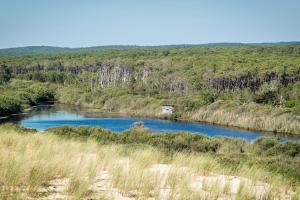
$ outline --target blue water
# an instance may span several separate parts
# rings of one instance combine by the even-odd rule
[[[57,105],[48,106],[38,106],[29,112],[11,120],[14,122],[22,126],[30,128],[34,128],[40,131],[43,131],[48,128],[66,125],[77,126],[98,126],[117,132],[122,132],[127,129],[132,128],[132,124],[135,122],[140,121],[144,122],[145,127],[154,132],[166,132],[173,133],[186,131],[184,132],[201,133],[210,136],[221,136],[241,138],[251,141],[259,137],[267,137],[274,136],[273,134],[260,132],[237,129],[210,124],[197,122],[187,122],[146,118],[123,117],[115,115],[93,112],[69,106]],[[282,141],[288,140],[299,141],[299,137],[295,138],[280,136]]]

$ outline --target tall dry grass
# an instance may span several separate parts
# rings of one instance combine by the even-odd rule
[[[198,110],[192,113],[188,114],[187,118],[197,121],[202,121],[224,125],[229,126],[233,126],[248,129],[265,131],[287,133],[297,134],[300,133],[300,123],[298,119],[294,116],[287,112],[283,108],[279,108],[268,106],[259,105],[254,103],[251,103],[243,105],[237,105],[233,106],[225,102],[221,101],[218,101],[214,103],[207,106],[202,107]]]
[[[39,190],[48,184],[51,180],[60,179],[67,177],[71,178],[70,185],[70,193],[78,195],[85,193],[86,187],[83,183],[85,183],[87,178],[94,176],[90,174],[99,164],[96,157],[91,155],[97,152],[98,146],[95,142],[88,142],[84,143],[80,142],[63,140],[51,135],[33,134],[24,134],[20,135],[12,130],[1,130],[0,145],[0,179],[1,189],[0,193],[2,198],[9,198],[11,195],[18,196],[28,195],[34,197],[39,196]]]
[[[112,199],[119,195],[134,199],[216,199],[220,198],[227,199],[250,199],[254,197],[260,199],[273,199],[291,191],[291,186],[280,177],[268,173],[261,168],[242,166],[235,170],[228,170],[223,166],[210,154],[180,153],[168,154],[150,146],[108,145],[100,145],[96,142],[90,140],[86,141],[66,139],[49,134],[31,133],[20,133],[13,129],[0,129],[0,199],[25,199],[29,197],[33,199],[41,199],[49,195],[48,186],[52,180],[65,180],[65,188],[62,192],[66,199],[88,199],[94,197],[100,199]],[[257,190],[257,184],[260,180],[268,185],[263,193]],[[235,192],[233,188],[235,183],[230,180],[231,175],[244,178],[234,180],[240,181]],[[290,199],[298,199],[300,189],[292,189],[296,191],[289,195]],[[100,180],[105,182],[106,186],[95,190],[95,184]],[[105,178],[98,178],[104,171],[109,175]]]

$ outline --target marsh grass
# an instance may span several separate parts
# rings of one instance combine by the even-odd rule
[[[229,126],[233,126],[248,129],[266,131],[273,131],[285,133],[299,133],[300,127],[299,121],[294,117],[291,116],[287,111],[282,108],[270,107],[270,106],[255,104],[257,103],[251,103],[240,105],[232,105],[225,101],[220,100],[206,106],[204,106],[192,113],[188,114],[188,118],[192,120],[200,121],[204,121]]]

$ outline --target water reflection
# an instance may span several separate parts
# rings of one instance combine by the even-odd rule
[[[42,105],[34,107],[30,111],[17,115],[1,121],[8,121],[19,124],[24,127],[33,128],[42,131],[48,128],[65,125],[80,126],[84,125],[93,126],[100,126],[104,128],[109,129],[115,132],[121,132],[132,127],[133,122],[143,121],[146,127],[155,132],[168,132],[172,133],[176,132],[185,131],[196,133],[202,133],[211,136],[222,136],[243,138],[247,140],[253,140],[259,137],[266,136],[266,137],[275,136],[272,134],[253,131],[249,131],[225,127],[205,123],[191,122],[186,122],[145,118],[128,117],[112,114],[107,114],[89,110],[78,107],[59,104],[55,104],[51,105]],[[300,137],[280,136],[282,141],[289,140],[300,142]]]

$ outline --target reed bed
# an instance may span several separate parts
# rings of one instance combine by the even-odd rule
[[[289,133],[296,134],[300,133],[300,123],[296,116],[293,116],[287,111],[283,108],[279,108],[267,106],[257,105],[259,104],[252,103],[241,105],[237,105],[233,106],[225,102],[221,101],[218,101],[210,105],[202,107],[196,111],[188,114],[187,118],[191,120],[198,121],[202,121],[224,125],[238,127],[248,129],[273,132]]]

